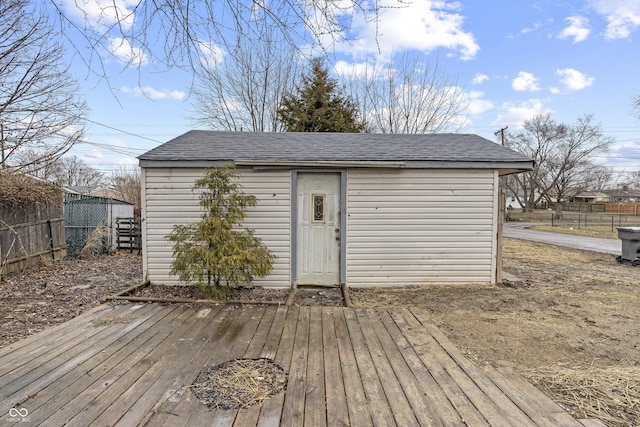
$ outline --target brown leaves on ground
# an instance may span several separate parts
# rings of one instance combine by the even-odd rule
[[[22,272],[4,276],[0,284],[0,348],[54,325],[64,322],[102,303],[105,297],[119,292],[142,281],[141,256],[118,252],[117,254],[86,259],[71,258],[45,264]]]

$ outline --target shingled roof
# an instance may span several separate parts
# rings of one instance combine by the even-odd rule
[[[237,165],[244,165],[347,164],[351,166],[394,163],[399,167],[473,167],[507,169],[518,171],[530,170],[533,166],[533,161],[520,153],[507,149],[489,140],[473,134],[382,134],[360,133],[274,133],[228,132],[192,130],[167,142],[139,156],[141,167],[174,167],[203,166],[203,163],[216,164],[233,162]]]

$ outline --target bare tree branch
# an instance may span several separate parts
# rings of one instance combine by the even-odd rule
[[[515,176],[510,182],[510,191],[523,194],[527,211],[532,209],[543,200],[549,203],[555,203],[558,217],[562,215],[561,204],[570,189],[575,190],[586,189],[585,173],[594,166],[593,161],[596,155],[606,152],[615,140],[603,134],[600,125],[593,123],[593,116],[587,115],[580,117],[574,125],[556,123],[548,113],[539,115],[525,122],[522,131],[507,134],[507,146],[528,156],[535,160],[535,166],[533,171]]]
[[[0,2],[0,139],[2,155],[0,166],[18,169],[32,165],[16,162],[18,152],[32,148],[43,154],[38,163],[43,164],[54,161],[67,151],[83,136],[83,124],[81,118],[88,108],[78,95],[78,88],[69,73],[68,66],[64,64],[62,46],[55,41],[57,37],[51,26],[42,16],[41,11],[30,7],[27,0]]]
[[[286,0],[278,2],[262,2],[254,0],[225,0],[219,1],[197,0],[142,0],[134,4],[104,0],[95,0],[85,3],[72,0],[50,0],[50,7],[66,37],[74,46],[90,69],[97,75],[107,77],[104,71],[103,55],[107,53],[122,60],[123,50],[130,49],[130,61],[126,66],[138,67],[143,64],[143,57],[156,64],[161,64],[168,68],[179,67],[190,70],[197,69],[201,42],[225,46],[228,42],[229,34],[242,34],[255,40],[252,30],[257,19],[265,26],[277,29],[285,37],[283,42],[291,47],[313,44],[328,50],[345,37],[354,14],[368,21],[377,20],[383,6],[376,2],[366,2],[361,0],[331,1]],[[119,42],[117,51],[108,47],[114,42]],[[90,51],[88,55],[85,50],[87,46]],[[78,42],[79,36],[84,42]]]
[[[438,62],[425,61],[419,58],[404,54],[393,56],[391,62],[385,66],[367,65],[365,70],[347,77],[347,91],[358,107],[360,116],[365,118],[369,130],[379,133],[435,133],[460,130],[463,125],[461,118],[467,105],[462,89],[455,78],[440,68]]]
[[[196,82],[194,87],[191,119],[195,124],[218,130],[269,132],[282,131],[283,127],[277,120],[277,111],[285,93],[297,86],[302,66],[296,58],[297,54],[294,48],[284,42],[284,35],[276,28],[270,27],[258,20],[248,32],[238,35],[234,43],[229,43],[222,47],[214,45],[205,45],[201,47],[203,53],[196,72]],[[246,33],[255,34],[250,38]]]

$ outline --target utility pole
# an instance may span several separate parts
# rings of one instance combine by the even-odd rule
[[[0,123],[0,149],[1,153],[0,162],[0,167],[1,169],[5,169],[6,165],[5,164],[5,145],[4,132],[3,123]]]
[[[508,126],[506,126],[495,132],[494,133],[495,137],[496,136],[499,134],[501,135],[501,145],[504,146],[505,144],[505,137],[504,133],[508,128]]]
[[[498,178],[498,220],[497,241],[496,264],[496,283],[502,283],[503,251],[503,232],[504,222],[510,218],[508,218],[509,212],[506,208],[506,177],[503,176]],[[509,127],[505,125],[504,127],[494,133],[495,136],[501,135],[501,144],[504,148],[505,142],[505,137],[504,132]]]

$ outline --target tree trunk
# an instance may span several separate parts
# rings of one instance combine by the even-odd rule
[[[563,215],[562,204],[561,202],[557,202],[555,205],[555,208],[554,219],[563,219]]]

